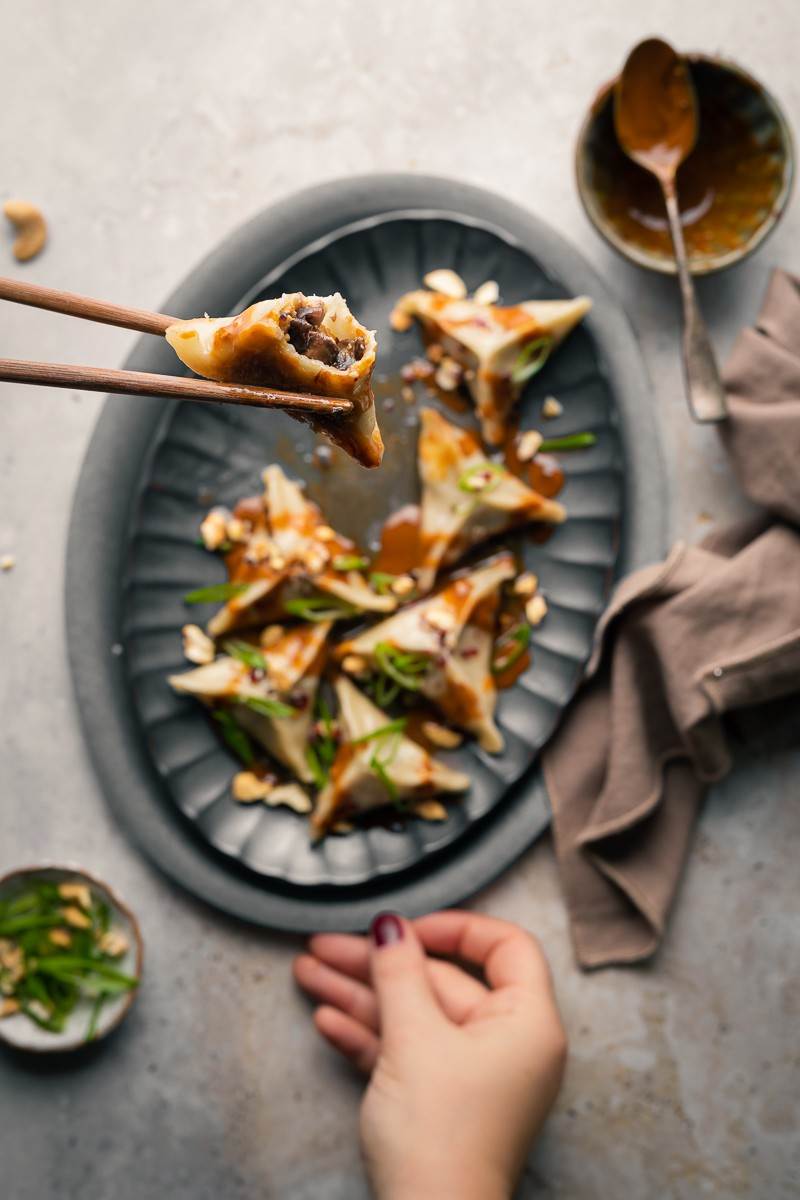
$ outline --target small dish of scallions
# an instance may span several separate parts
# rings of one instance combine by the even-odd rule
[[[104,1037],[121,1022],[129,1010],[138,991],[142,971],[143,947],[137,921],[129,909],[106,885],[77,868],[49,866],[17,870],[0,879],[0,1040],[17,1048],[39,1052],[73,1050]]]

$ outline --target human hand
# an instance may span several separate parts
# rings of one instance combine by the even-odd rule
[[[361,1109],[361,1141],[366,1163],[378,1200],[508,1200],[529,1148],[558,1094],[566,1057],[566,1037],[558,1014],[548,965],[535,939],[516,925],[482,915],[450,910],[411,921],[386,913],[374,920],[370,938],[333,934],[313,937],[307,954],[295,960],[295,977],[301,986],[322,1003],[313,1017],[318,1030],[332,1045],[371,1077]],[[426,957],[426,952],[464,960],[483,968],[486,984],[450,962]]]

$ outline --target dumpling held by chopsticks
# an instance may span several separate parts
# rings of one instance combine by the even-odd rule
[[[380,466],[384,445],[377,425],[371,381],[376,355],[376,335],[358,322],[339,293],[324,298],[297,292],[258,302],[234,318],[201,318],[175,323],[166,330],[166,339],[182,361],[197,374],[216,381],[279,388],[352,401],[353,410],[343,416],[296,415],[332,440],[365,467]]]

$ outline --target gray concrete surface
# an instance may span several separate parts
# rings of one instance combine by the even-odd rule
[[[152,307],[230,229],[260,207],[304,184],[354,172],[405,169],[454,175],[498,190],[550,220],[608,276],[636,324],[665,421],[674,479],[673,531],[693,539],[741,508],[713,432],[689,425],[681,392],[673,288],[614,259],[585,223],[573,186],[570,149],[584,106],[637,37],[659,31],[682,47],[724,51],[770,82],[799,127],[800,93],[796,61],[800,16],[796,0],[698,5],[691,0],[561,0],[555,8],[508,0],[421,0],[277,4],[274,0],[164,4],[44,0],[27,6],[0,3],[0,199],[18,193],[42,204],[53,233],[45,255],[22,269],[0,239],[0,272]],[[0,1054],[0,1190],[5,1200],[205,1200],[239,1197],[363,1198],[356,1142],[358,1084],[316,1041],[288,974],[295,941],[246,930],[185,897],[148,867],[109,819],[87,760],[71,698],[62,627],[63,552],[71,495],[100,401],[93,396],[4,387],[0,391],[0,553],[16,554],[16,570],[0,577],[0,869],[48,857],[80,861],[116,883],[142,916],[148,951],[146,985],[127,1027],[88,1060],[55,1070]],[[798,750],[743,764],[708,803],[664,949],[648,968],[583,976],[574,969],[550,847],[543,842],[475,903],[480,909],[519,920],[540,934],[552,962],[573,1045],[567,1085],[523,1183],[522,1195],[590,1200],[619,1193],[637,1199],[706,1197],[786,1200],[800,1191],[797,1068],[797,839],[800,829]],[[2,309],[2,354],[115,365],[134,336],[11,307]],[[716,342],[723,351],[756,311],[771,265],[799,268],[800,211],[796,200],[781,229],[753,261],[700,289]]]

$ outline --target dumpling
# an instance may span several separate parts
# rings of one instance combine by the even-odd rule
[[[306,498],[300,486],[287,478],[279,466],[273,465],[264,470],[263,518],[251,522],[249,535],[229,563],[232,582],[241,584],[244,590],[228,599],[208,623],[208,631],[214,638],[235,629],[262,624],[291,615],[317,620],[351,616],[361,612],[391,612],[397,605],[392,595],[379,595],[371,588],[361,569],[367,562],[354,553],[353,543],[327,526],[319,508]]]
[[[252,646],[247,643],[227,643],[232,653],[224,653],[208,664],[181,674],[171,676],[168,681],[174,690],[213,703],[226,703],[238,724],[302,782],[311,783],[314,778],[307,761],[306,752],[313,721],[314,703],[325,658],[325,644],[333,624],[328,622],[295,626],[267,648]]]
[[[533,521],[562,523],[567,514],[561,504],[538,494],[501,465],[488,459],[473,434],[445,420],[435,409],[422,408],[418,448],[418,467],[422,485],[420,524],[421,564],[415,572],[421,591],[430,590],[439,566],[453,563],[469,548],[508,529]]]
[[[335,682],[341,743],[331,768],[330,779],[319,795],[311,819],[312,837],[318,841],[340,817],[389,805],[404,805],[442,793],[457,793],[467,790],[470,782],[468,776],[447,766],[431,756],[423,747],[404,735],[402,729],[345,677],[339,677]]]
[[[383,456],[383,443],[376,419],[371,379],[376,353],[376,335],[358,322],[339,293],[322,297],[296,292],[256,303],[234,318],[204,318],[178,322],[168,327],[165,337],[182,362],[197,374],[218,381],[275,387],[352,400],[353,412],[337,417],[292,414],[328,437],[366,467],[379,466]]]
[[[403,609],[336,648],[345,670],[359,671],[364,661],[371,670],[388,675],[395,683],[432,701],[451,722],[473,734],[483,748],[493,753],[502,749],[502,738],[493,721],[496,696],[490,665],[496,607],[478,608],[496,597],[502,584],[517,573],[512,555],[505,553],[455,579],[438,592]]]
[[[501,445],[507,433],[510,415],[525,383],[556,345],[560,343],[590,309],[592,303],[586,296],[568,300],[528,301],[509,307],[479,303],[475,300],[456,298],[434,290],[421,289],[407,293],[399,299],[392,314],[392,325],[398,329],[406,329],[414,318],[421,323],[426,340],[440,343],[447,354],[464,366],[469,389],[476,407],[484,440],[490,445]]]

